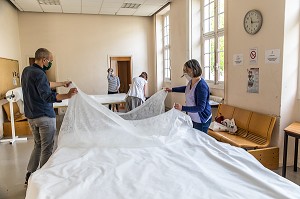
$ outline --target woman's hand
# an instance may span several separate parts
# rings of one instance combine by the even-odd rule
[[[182,105],[177,103],[175,103],[174,106],[174,108],[180,111],[182,110]]]
[[[78,93],[78,92],[77,88],[71,88],[67,94],[68,96],[68,98],[70,98]]]
[[[64,81],[63,84],[64,87],[69,87],[69,85],[73,82],[71,81]]]
[[[167,92],[172,92],[172,88],[165,88],[164,90]]]

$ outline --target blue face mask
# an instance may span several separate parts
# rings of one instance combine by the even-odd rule
[[[52,62],[48,62],[48,66],[43,65],[43,70],[45,71],[50,69],[52,65]]]

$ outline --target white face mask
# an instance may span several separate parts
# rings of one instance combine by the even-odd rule
[[[185,72],[183,76],[189,81],[193,78],[191,77],[186,73]]]

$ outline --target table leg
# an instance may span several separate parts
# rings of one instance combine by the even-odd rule
[[[283,159],[282,174],[283,177],[286,177],[286,171],[287,155],[287,151],[288,141],[288,137],[287,133],[285,133],[284,138],[284,146]]]
[[[298,154],[298,138],[295,137],[295,143],[294,158],[294,171],[297,172],[297,168]]]

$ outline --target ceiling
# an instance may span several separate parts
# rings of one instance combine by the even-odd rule
[[[144,16],[151,16],[157,11],[172,0],[10,0],[11,3],[15,5],[18,10],[25,12],[34,12],[57,13],[66,13],[89,14],[111,15]]]

